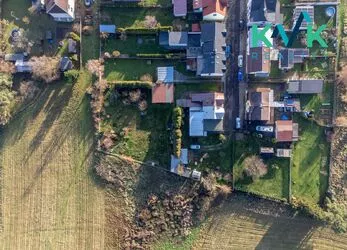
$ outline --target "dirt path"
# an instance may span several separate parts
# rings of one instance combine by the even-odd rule
[[[234,195],[215,211],[203,228],[195,245],[194,249],[275,249],[296,249],[300,248],[307,249],[346,249],[347,243],[347,234],[335,234],[332,230],[322,227],[314,220],[304,217],[297,217],[294,212],[282,205],[278,205],[269,201],[262,200],[255,198],[250,198],[243,195]]]
[[[98,189],[90,173],[90,168],[93,158],[93,131],[88,112],[88,102],[84,97],[84,91],[87,86],[86,81],[81,81],[73,87],[58,85],[50,86],[48,90],[37,102],[34,106],[13,120],[1,134],[0,153],[0,165],[2,169],[2,189],[3,229],[0,240],[0,249],[104,249],[104,190]],[[83,76],[84,80],[89,77]]]

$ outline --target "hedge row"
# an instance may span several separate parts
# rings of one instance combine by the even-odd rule
[[[182,137],[182,133],[181,129],[182,125],[182,121],[183,117],[182,118],[183,113],[181,108],[179,107],[175,107],[177,108],[174,108],[172,117],[174,128],[173,132],[174,142],[174,154],[176,157],[180,157],[181,151]]]
[[[153,85],[152,82],[148,81],[108,81],[109,86],[112,86],[118,88],[148,88],[148,89],[152,88]]]
[[[157,34],[158,32],[165,31],[170,31],[174,28],[171,26],[159,26],[161,27],[153,28],[143,28],[145,27],[135,28],[130,27],[128,28],[117,28],[117,32],[121,33],[124,32],[127,34],[131,35],[132,34]]]
[[[183,53],[164,53],[148,54],[139,53],[135,55],[138,57],[149,58],[158,58],[175,59],[179,59],[185,56]]]
[[[116,1],[112,3],[101,3],[103,6],[113,8],[111,7],[122,8],[168,8],[172,6],[165,4],[166,5],[150,4],[142,1],[138,2],[128,2],[120,1]]]

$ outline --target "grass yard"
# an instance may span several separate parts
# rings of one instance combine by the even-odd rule
[[[152,75],[155,80],[156,77],[156,68],[162,66],[175,66],[175,70],[180,70],[185,64],[176,60],[157,60],[159,59],[151,60],[146,60],[124,59],[109,59],[105,61],[105,75],[106,79],[110,81],[117,80],[139,80],[141,76],[142,76],[148,73]]]
[[[15,25],[27,31],[28,35],[28,39],[34,43],[34,45],[32,48],[31,53],[35,55],[39,55],[44,52],[50,54],[54,54],[57,45],[57,41],[55,35],[57,24],[49,15],[43,14],[31,14],[28,9],[31,7],[31,1],[15,0],[7,0],[2,2],[3,12],[3,18],[11,22],[14,22]],[[52,31],[53,35],[54,43],[52,48],[46,40],[44,41],[43,47],[41,44],[41,39],[45,39],[45,38],[45,31]],[[24,17],[28,18],[29,22],[28,24],[24,23],[23,20]],[[13,16],[14,16],[20,20],[16,20]]]
[[[162,26],[168,26],[172,25],[172,22],[174,18],[171,8],[103,8],[101,13],[101,18],[105,17],[110,18],[112,24],[115,24],[119,28],[129,28],[127,27],[137,28],[144,27],[144,21],[146,16],[155,16],[158,23]]]
[[[82,57],[83,63],[86,63],[88,60],[93,59],[98,59],[99,57],[99,38],[98,31],[94,28],[91,34],[87,36],[88,35],[83,35],[82,38],[81,43],[82,41]]]
[[[150,100],[148,100],[149,106],[146,115],[141,116],[140,112],[136,106],[132,105],[124,105],[122,102],[118,101],[106,108],[107,115],[110,114],[110,118],[105,120],[102,125],[102,130],[106,130],[112,128],[116,133],[120,133],[125,128],[129,129],[128,134],[118,139],[116,145],[113,149],[113,152],[129,156],[137,160],[144,161],[149,160],[158,161],[162,165],[167,166],[169,159],[170,146],[169,143],[169,134],[167,130],[167,123],[170,117],[173,106],[171,105],[152,105]]]
[[[106,52],[112,53],[114,50],[118,50],[122,54],[127,54],[135,56],[138,53],[146,53],[151,54],[164,53],[169,52],[161,47],[158,42],[157,36],[153,35],[128,35],[126,40],[122,40],[113,38],[109,38],[105,43],[103,50]]]
[[[314,9],[314,22],[317,28],[318,27],[322,25],[327,25],[327,29],[335,28],[336,26],[336,14],[332,17],[328,17],[325,12],[326,8],[331,7],[327,5],[324,5],[320,6],[315,6]],[[336,6],[331,6],[334,7],[336,10]]]
[[[299,96],[301,104],[302,109],[305,111],[308,111],[315,110],[314,119],[318,124],[323,125],[327,125],[331,123],[332,116],[333,94],[334,83],[324,82],[323,88],[323,92],[321,94],[313,95],[301,95]]]
[[[271,142],[266,142],[270,145],[264,145],[267,143],[264,141],[260,143],[259,139],[252,136],[247,137],[242,141],[235,141],[233,145],[234,149],[233,157],[233,167],[234,183],[236,188],[245,191],[260,194],[279,199],[287,199],[289,195],[289,160],[286,158],[281,158],[273,157],[269,159],[264,161],[268,167],[268,173],[264,176],[252,182],[252,181],[246,178],[243,178],[243,162],[246,157],[251,155],[258,154],[259,152],[260,145],[270,146]]]
[[[300,117],[295,118],[299,123],[300,137],[300,141],[296,143],[293,153],[292,182],[292,193],[294,197],[299,198],[309,203],[319,203],[324,197],[328,185],[329,143],[325,140],[324,128],[317,125],[315,122],[306,120]]]
[[[74,86],[58,83],[48,86],[45,92],[38,98],[36,103],[11,121],[9,125],[1,131],[0,152],[0,160],[2,184],[2,223],[3,227],[0,237],[0,245],[2,249],[71,249],[71,247],[81,249],[104,249],[104,229],[105,225],[104,212],[104,191],[98,188],[91,172],[94,147],[92,122],[90,118],[89,102],[85,95],[85,91],[91,80],[89,74],[83,73],[78,82]]]
[[[176,99],[184,97],[184,94],[188,92],[206,92],[221,91],[221,84],[219,83],[182,83],[175,85],[175,97]]]

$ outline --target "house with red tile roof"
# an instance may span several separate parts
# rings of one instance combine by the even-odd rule
[[[53,17],[55,21],[62,22],[71,22],[73,21],[75,17],[74,13],[75,9],[75,0],[46,0],[45,3],[46,12]]]
[[[277,142],[289,142],[298,141],[299,138],[298,133],[298,123],[293,123],[293,121],[291,120],[277,120],[275,123],[276,127],[275,132],[275,137]]]
[[[157,70],[157,79],[156,83],[152,88],[152,103],[173,103],[174,101],[174,68],[172,67],[158,67]]]
[[[227,5],[227,4],[226,0],[202,0],[202,4],[203,20],[206,21],[223,21],[226,15]],[[194,1],[193,4],[194,6]]]
[[[156,104],[163,103],[173,103],[174,101],[174,84],[157,83],[152,89],[152,103],[158,103]]]
[[[174,15],[176,17],[185,17],[187,14],[187,0],[172,0]]]

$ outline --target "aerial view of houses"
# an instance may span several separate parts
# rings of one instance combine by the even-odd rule
[[[304,249],[347,249],[347,26],[347,0],[51,0],[0,0],[0,246],[4,249]]]

